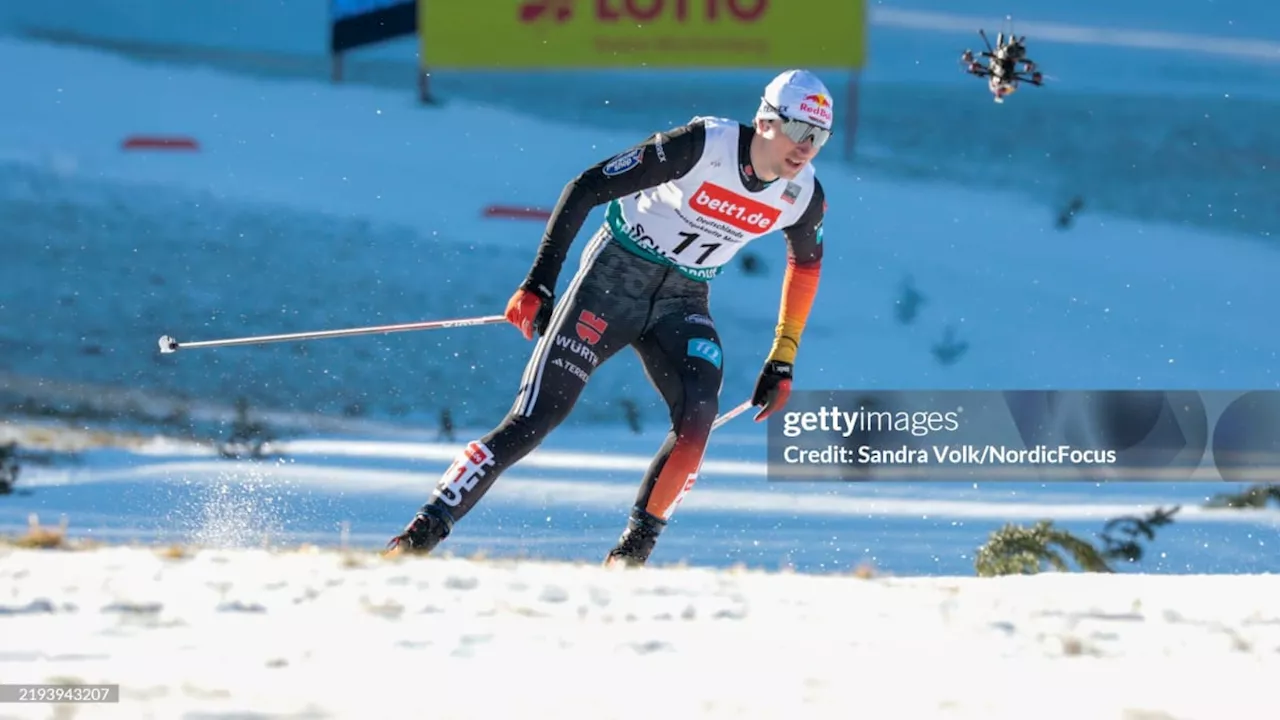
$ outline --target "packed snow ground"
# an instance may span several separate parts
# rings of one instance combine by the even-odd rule
[[[115,548],[84,552],[0,550],[0,680],[30,684],[59,678],[121,685],[120,704],[79,706],[73,716],[84,720],[174,718],[465,718],[648,719],[655,714],[705,718],[831,718],[1011,720],[1250,720],[1274,717],[1274,677],[1280,666],[1280,578],[1271,576],[1198,577],[1056,576],[1005,578],[871,579],[657,568],[640,572],[610,571],[594,566],[458,559],[386,560],[365,554],[210,550],[178,557],[153,549]],[[6,705],[0,718],[49,718],[51,707]]]

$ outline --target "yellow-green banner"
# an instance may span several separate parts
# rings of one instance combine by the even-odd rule
[[[862,67],[865,60],[865,0],[418,0],[420,59],[426,68],[485,69],[655,68]]]

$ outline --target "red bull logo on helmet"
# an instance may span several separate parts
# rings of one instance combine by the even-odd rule
[[[827,127],[831,124],[833,117],[831,109],[832,103],[826,95],[820,94],[809,94],[802,99],[799,105],[800,112],[808,116],[807,119],[817,124]]]

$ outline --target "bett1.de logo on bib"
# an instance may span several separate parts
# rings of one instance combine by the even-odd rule
[[[745,232],[760,234],[769,230],[777,220],[781,213],[779,209],[742,196],[727,189],[710,182],[704,182],[693,194],[691,207],[703,215],[725,223]]]

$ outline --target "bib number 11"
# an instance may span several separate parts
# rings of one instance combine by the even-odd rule
[[[699,233],[687,232],[679,232],[678,234],[682,239],[673,249],[673,253],[678,256],[682,255],[693,246],[696,240],[700,237]],[[705,263],[708,258],[723,243],[719,242],[706,242],[696,246],[702,250],[701,254],[694,260],[694,264],[699,265]]]

